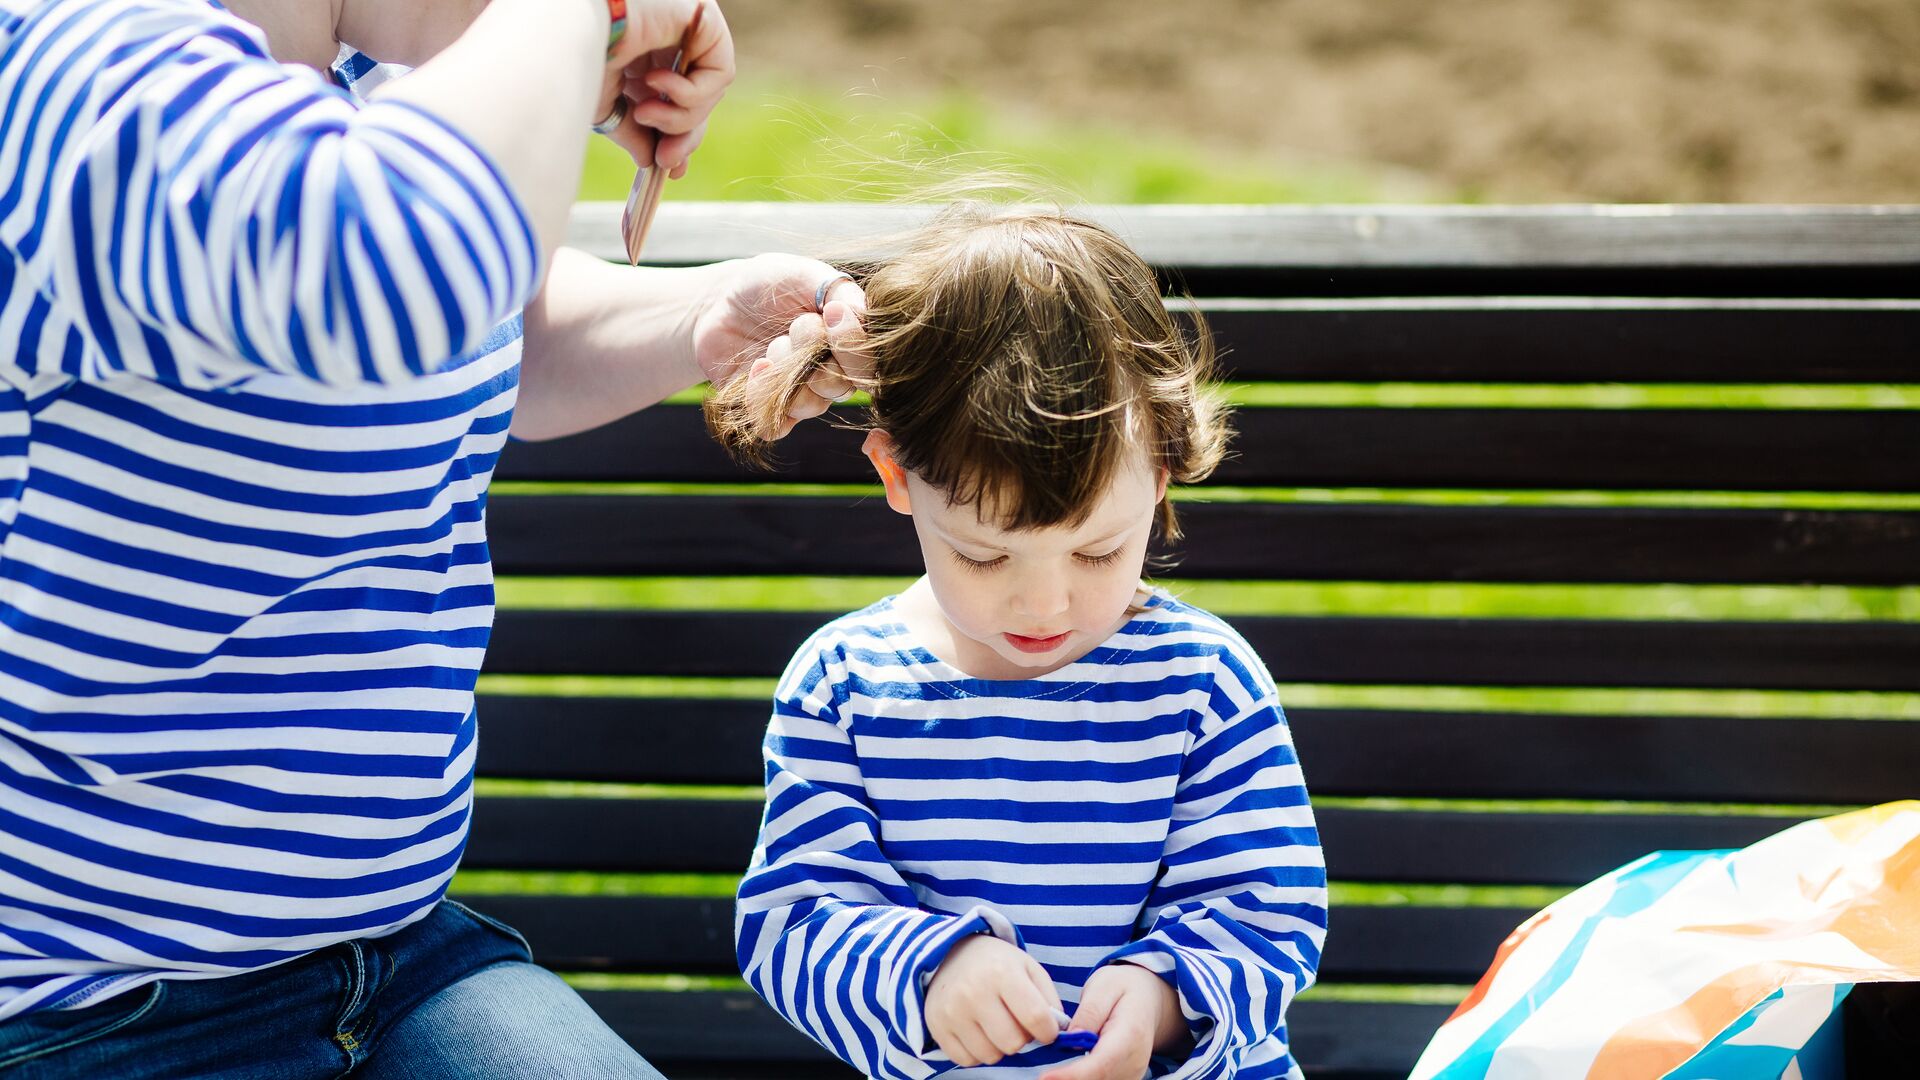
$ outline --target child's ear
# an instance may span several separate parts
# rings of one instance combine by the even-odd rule
[[[1158,479],[1155,500],[1156,506],[1166,498],[1170,475],[1170,469],[1165,466],[1161,466],[1158,471]]]
[[[892,440],[885,432],[876,429],[869,431],[861,449],[873,464],[884,486],[888,505],[901,514],[911,515],[910,500],[905,470],[894,460]]]

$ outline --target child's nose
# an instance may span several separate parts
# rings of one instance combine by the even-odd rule
[[[1037,620],[1052,619],[1065,613],[1070,605],[1070,594],[1057,575],[1040,574],[1031,577],[1023,583],[1015,598],[1015,608],[1021,616]]]

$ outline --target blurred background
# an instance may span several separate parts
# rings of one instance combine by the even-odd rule
[[[740,47],[740,74],[684,180],[668,185],[663,223],[701,200],[892,200],[982,168],[1032,175],[1073,203],[1920,203],[1920,0],[1077,0],[721,0]],[[1221,580],[1174,576],[1165,585],[1225,617],[1644,622],[1649,628],[1780,623],[1843,635],[1920,623],[1920,588],[1897,576],[1885,584],[1532,581]],[[1734,318],[1724,382],[1585,383],[1553,378],[1557,342],[1542,333],[1538,382],[1246,380],[1223,385],[1248,428],[1287,410],[1530,412],[1727,411],[1742,425],[1805,410],[1852,412],[1867,429],[1890,414],[1920,411],[1920,374],[1877,385],[1822,382],[1812,355],[1807,384],[1739,380],[1754,331]],[[1654,718],[1681,729],[1776,720],[1817,736],[1883,725],[1920,733],[1920,691],[1751,687],[1735,678],[1674,685],[1482,685],[1465,676],[1436,686],[1330,679],[1282,686],[1288,709],[1516,719],[1561,738],[1561,727]],[[1201,485],[1171,493],[1181,503],[1274,503],[1319,510],[1352,506],[1393,519],[1483,510],[1521,518],[1721,511],[1820,521],[1854,512],[1888,515],[1882,551],[1910,549],[1920,483],[1881,490],[1696,490],[1679,480],[1653,490]],[[911,577],[647,572],[571,577],[531,559],[507,560],[497,584],[503,627],[531,611],[670,617],[686,612],[833,617],[905,587]],[[1824,789],[1748,789],[1740,803],[1567,795],[1560,771],[1521,776],[1560,798],[1439,799],[1381,787],[1315,790],[1322,813],[1528,815],[1788,822],[1843,810]],[[512,450],[488,513],[541,521],[541,500],[626,502],[634,519],[742,497],[876,503],[876,483],[802,483],[781,473],[701,483],[512,476]],[[756,708],[772,691],[771,672],[720,677],[640,673],[529,673],[506,665],[481,676],[481,693],[497,698],[568,698],[657,699],[659,716]],[[470,858],[454,885],[464,897],[661,897],[726,904],[738,872],[524,871]],[[531,773],[517,764],[475,782],[485,799],[716,801],[754,815],[763,792],[751,770],[701,783],[632,783]],[[1566,892],[1566,882],[1462,883],[1336,879],[1333,902],[1344,908],[1493,909],[1498,932]],[[724,964],[692,971],[567,971],[581,990],[741,990]],[[1311,991],[1317,1001],[1452,1006],[1469,990],[1459,981],[1329,984]],[[582,199],[624,200],[634,169],[612,143],[593,141]],[[1378,300],[1341,280],[1320,299],[1275,300],[1362,319],[1427,302]],[[1884,354],[1914,355],[1911,300],[1846,301],[1907,314]],[[691,414],[704,393],[697,387],[646,413],[646,422]],[[1825,296],[1833,275],[1795,284],[1791,296]],[[1712,776],[1715,757],[1678,759],[1679,771]],[[612,207],[599,209],[600,242],[617,246]],[[1744,732],[1726,742],[1728,761],[1756,754]],[[1383,739],[1381,761],[1428,757]],[[1553,293],[1553,284],[1526,280],[1515,291]]]
[[[740,74],[689,174],[670,199],[888,198],[898,190],[897,162],[975,152],[974,162],[1025,167],[1074,197],[1094,202],[1653,202],[1912,203],[1920,186],[1920,4],[1912,0],[1304,0],[1111,0],[1097,4],[1068,0],[725,0],[738,45]],[[596,140],[582,198],[623,199],[631,171],[610,144]]]

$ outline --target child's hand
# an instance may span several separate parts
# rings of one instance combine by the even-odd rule
[[[928,1034],[955,1063],[964,1067],[991,1065],[1033,1041],[1051,1043],[1060,1030],[1052,1012],[1061,1004],[1046,970],[1022,950],[988,934],[972,935],[954,946],[940,964],[928,988],[924,1013]]]
[[[1070,1029],[1091,1030],[1100,1034],[1096,1047],[1079,1060],[1043,1074],[1040,1080],[1139,1080],[1146,1075],[1153,1052],[1171,1049],[1188,1038],[1188,1028],[1173,988],[1156,974],[1136,964],[1117,962],[1100,967],[1088,980],[1081,1003],[1070,1024]]]

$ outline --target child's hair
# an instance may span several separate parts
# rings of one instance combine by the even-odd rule
[[[1121,466],[1124,448],[1141,445],[1151,467],[1165,467],[1174,483],[1193,483],[1206,477],[1222,459],[1229,436],[1224,405],[1203,386],[1213,373],[1213,344],[1202,319],[1185,335],[1165,308],[1154,272],[1110,230],[1058,211],[961,202],[941,213],[864,276],[865,326],[874,370],[857,385],[871,396],[871,424],[891,436],[896,461],[957,504],[974,506],[981,519],[1010,530],[1082,525]],[[787,404],[826,359],[825,353],[793,367],[785,388],[749,408],[744,375],[710,397],[705,410],[711,431],[736,457],[763,465]],[[1158,522],[1164,540],[1180,535],[1170,502],[1162,501]]]

